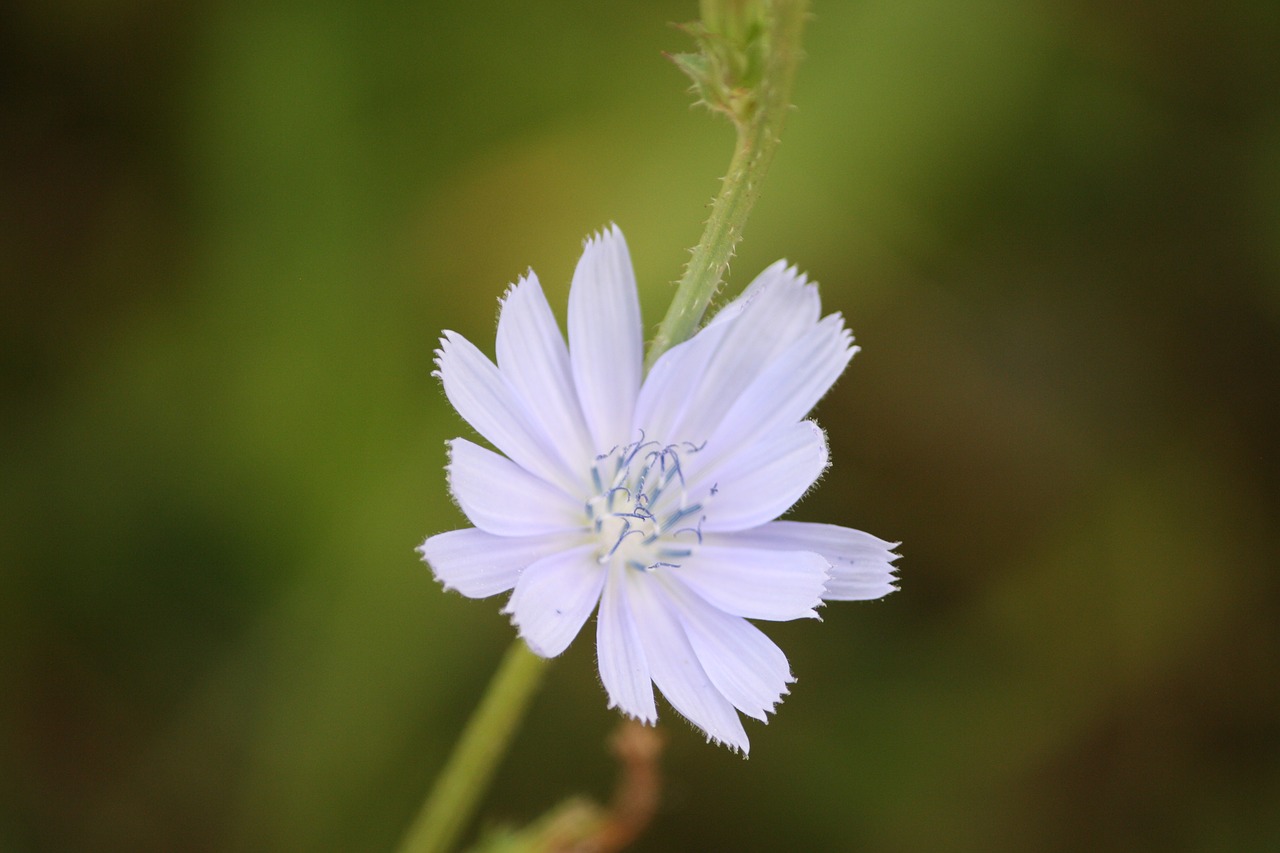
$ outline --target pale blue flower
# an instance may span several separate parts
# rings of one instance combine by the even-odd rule
[[[656,720],[654,683],[673,707],[713,739],[746,753],[749,743],[738,712],[764,721],[794,681],[784,653],[747,619],[781,621],[814,616],[824,600],[873,600],[893,591],[893,544],[848,527],[777,520],[812,486],[829,464],[825,434],[805,416],[840,376],[856,349],[839,313],[821,317],[817,287],[782,261],[770,267],[691,339],[672,348],[644,376],[642,327],[634,275],[624,237],[616,227],[588,241],[573,277],[568,306],[568,347],[533,272],[509,289],[500,308],[495,364],[464,338],[446,330],[437,353],[438,374],[451,405],[498,453],[461,438],[451,440],[448,473],[452,495],[474,527],[433,535],[419,549],[443,585],[475,599],[513,590],[505,609],[530,649],[545,658],[562,654],[595,610],[599,672],[612,707],[649,724]]]

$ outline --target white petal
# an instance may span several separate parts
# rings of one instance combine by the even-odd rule
[[[562,653],[579,632],[599,600],[606,570],[594,558],[595,544],[588,544],[548,556],[529,566],[522,572],[504,612],[509,613],[520,634],[532,651],[543,657],[555,657]]]
[[[777,330],[767,338],[774,345],[789,340],[796,330],[802,330],[816,321],[820,305],[816,287],[804,285],[804,280],[783,261],[778,261],[761,273],[739,296],[719,310],[707,324],[690,339],[671,348],[661,356],[645,378],[636,407],[632,435],[638,437],[640,429],[650,438],[664,442],[675,437],[675,427],[687,406],[696,401],[709,361],[717,352],[733,321],[765,290],[775,287],[782,288],[774,296],[785,297],[792,310],[787,312],[765,312],[759,317],[776,322],[781,317],[791,319],[792,333]],[[757,358],[768,357],[754,346],[748,354]],[[744,372],[747,365],[739,364]]]
[[[569,297],[568,320],[571,365],[580,403],[597,453],[634,440],[629,432],[642,374],[643,340],[637,288],[627,247],[621,232],[614,226],[597,237],[588,241],[574,274]]]
[[[849,601],[876,600],[898,590],[892,572],[894,567],[878,565],[860,571],[856,565],[844,565],[833,563],[830,580],[823,598],[830,601],[843,600]]]
[[[812,421],[803,421],[777,429],[754,444],[732,455],[720,454],[720,464],[700,470],[695,467],[702,460],[694,458],[685,464],[689,493],[703,505],[706,519],[703,529],[709,531],[728,531],[748,529],[775,519],[792,507],[813,484],[826,468],[829,458],[825,435]],[[709,442],[703,452],[713,453],[717,448]]]
[[[776,551],[730,545],[708,545],[696,548],[693,554],[680,560],[679,567],[667,570],[709,604],[727,613],[747,618],[780,621],[817,616],[815,608],[821,604],[829,568],[827,560],[818,554],[804,551]],[[731,536],[723,538],[733,544]]]
[[[778,260],[764,270],[735,298],[716,312],[706,326],[708,328],[736,318],[742,311],[761,291],[793,279],[804,280],[804,276],[800,274],[784,260]],[[817,297],[816,286],[812,292]]]
[[[531,472],[570,491],[576,484],[561,464],[549,441],[494,364],[466,339],[452,331],[445,331],[437,354],[437,375],[441,378],[447,398],[462,417],[480,434],[514,462]]]
[[[498,454],[459,437],[449,442],[450,460],[447,467],[450,489],[467,518],[477,527],[499,536],[526,536],[585,527],[585,504]]]
[[[695,595],[679,594],[678,589],[672,589],[672,598],[678,603],[680,620],[705,672],[722,694],[743,713],[767,723],[766,714],[771,713],[787,692],[786,685],[794,681],[787,659],[781,649],[759,630],[741,617],[733,616],[707,604]]]
[[[770,274],[765,283],[751,294],[737,315],[730,321],[717,349],[700,372],[700,383],[674,432],[682,438],[697,442],[707,439],[733,404],[765,368],[794,342],[811,330],[817,321],[820,308],[817,290],[792,270],[783,269],[780,274]]]
[[[730,303],[717,311],[707,325],[707,329],[726,320],[734,319],[763,289],[791,282],[808,283],[809,277],[783,259],[774,261],[763,269]],[[818,296],[818,287],[815,283],[805,297],[814,299],[814,320],[822,310],[822,303]]]
[[[829,316],[789,347],[762,371],[725,414],[710,444],[715,447],[730,448],[748,443],[782,425],[795,422],[804,417],[837,380],[857,349],[839,314]]]
[[[483,598],[512,589],[524,568],[551,554],[573,547],[581,542],[581,536],[572,534],[554,534],[532,537],[501,537],[473,528],[464,528],[429,537],[417,550],[431,567],[438,581],[447,589],[455,589],[469,598]]]
[[[740,750],[745,756],[750,744],[734,706],[709,679],[675,612],[675,606],[658,580],[649,576],[643,576],[629,586],[629,599],[654,682],[667,700],[677,711],[706,733],[708,738]]]
[[[632,435],[639,439],[642,430],[646,437],[665,444],[676,438],[675,429],[685,410],[695,400],[707,363],[716,351],[729,328],[728,323],[712,324],[701,330],[691,339],[675,346],[663,353],[648,373],[641,388],[635,410]]]
[[[820,554],[831,564],[830,577],[823,597],[827,600],[874,600],[896,590],[896,568],[891,564],[900,557],[893,550],[899,543],[888,542],[861,531],[834,525],[784,521],[775,521],[754,529],[730,534],[708,534],[704,541],[787,551],[802,549]]]
[[[646,580],[633,571],[622,566],[611,566],[608,571],[597,617],[597,646],[599,673],[609,698],[609,707],[616,707],[628,715],[646,723],[656,722],[657,715],[649,667],[629,603],[628,587],[636,580]]]
[[[535,274],[531,272],[509,289],[502,303],[496,338],[496,354],[499,370],[525,402],[527,411],[553,441],[568,469],[585,472],[594,452],[582,414],[573,380],[567,347]]]

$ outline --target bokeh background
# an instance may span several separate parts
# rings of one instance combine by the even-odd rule
[[[513,633],[497,606],[441,592],[412,550],[428,534],[464,524],[444,490],[444,440],[468,432],[430,376],[437,333],[451,327],[490,349],[498,296],[531,265],[560,313],[583,236],[613,220],[628,234],[650,323],[659,319],[730,154],[730,127],[690,107],[684,79],[660,54],[690,45],[668,22],[694,18],[693,2],[52,2],[18,1],[0,13],[0,382],[0,849],[18,851],[377,851],[394,845]],[[1280,6],[1269,0],[1104,3],[1091,0],[830,0],[816,3],[785,141],[734,266],[730,292],[784,254],[822,282],[826,306],[846,314],[864,350],[820,408],[836,467],[794,513],[903,540],[902,591],[881,602],[827,607],[823,622],[769,626],[800,678],[771,726],[752,725],[749,761],[709,746],[668,710],[668,784],[660,817],[636,851],[1280,850],[1280,96]],[[607,796],[615,771],[604,742],[616,722],[595,676],[592,643],[579,641],[554,668],[483,810],[485,823],[526,821],[571,793]]]

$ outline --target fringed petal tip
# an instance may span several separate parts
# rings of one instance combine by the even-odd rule
[[[792,673],[788,672],[778,695],[776,699],[766,705],[761,709],[764,713],[759,715],[747,714],[767,726],[770,722],[769,715],[775,715],[779,707],[790,693],[788,685],[796,683],[796,679]]]
[[[741,744],[728,740],[722,739],[704,731],[702,732],[706,737],[706,742],[711,745],[728,749],[731,752],[741,756],[743,760],[749,759],[749,751],[750,745],[748,740],[744,739]]]
[[[771,264],[762,271],[752,283],[767,286],[789,285],[799,288],[817,288],[817,282],[810,281],[808,274],[797,265],[784,257]]]
[[[433,577],[445,592],[460,593],[466,597],[476,597],[469,596],[455,584],[450,582],[447,574],[443,575],[438,571],[429,554],[433,537],[430,537],[413,550],[419,555],[420,560],[431,572]]]
[[[443,381],[443,373],[444,367],[443,362],[446,357],[450,342],[448,336],[453,333],[446,330],[439,339],[437,347],[433,351],[433,359],[434,369],[431,374],[437,380]]]
[[[855,343],[856,338],[852,330],[846,325],[843,316],[839,311],[825,317],[823,322],[829,322],[839,327],[838,342],[838,350],[846,365],[862,348]]]
[[[583,241],[583,248],[585,253],[606,240],[621,240],[625,241],[622,231],[616,223],[610,221],[600,229],[589,234]]]
[[[900,568],[896,563],[903,556],[895,550],[901,546],[901,542],[886,543],[886,551],[884,559],[886,571],[888,591],[884,595],[901,590],[898,584],[902,581],[898,576]]]
[[[559,654],[552,654],[527,632],[521,625],[511,605],[512,599],[508,599],[508,603],[501,608],[499,612],[508,617],[510,625],[514,628],[518,637],[534,655],[544,659],[553,659]]]
[[[534,655],[544,659],[553,659],[556,655],[549,654],[535,642],[530,639],[528,635],[521,630],[513,615],[509,614],[511,617],[510,621],[512,626],[516,628],[518,637]],[[504,610],[503,613],[509,613]]]
[[[647,726],[655,726],[659,719],[656,711],[651,714],[636,713],[625,708],[622,705],[610,698],[607,704],[607,708],[611,710],[615,710],[627,719],[635,721]]]
[[[686,718],[685,722],[691,726],[695,731],[703,736],[707,744],[725,748],[734,753],[741,755],[745,760],[748,756],[750,744],[745,732],[740,730],[740,734],[736,733],[732,736],[714,733],[706,728],[700,723]]]
[[[518,298],[522,289],[532,281],[535,286],[540,286],[535,272],[531,267],[526,269],[525,273],[519,276],[515,282],[508,284],[506,288],[498,300],[499,305],[498,318],[500,319],[503,312],[514,297]]]
[[[899,557],[895,554],[887,554],[882,558],[861,558],[845,564],[834,566],[831,580],[828,582],[826,598],[830,600],[858,600],[865,601],[881,599],[890,594],[899,591],[898,567],[891,562]]]

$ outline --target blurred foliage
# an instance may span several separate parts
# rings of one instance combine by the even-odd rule
[[[0,13],[0,578],[0,850],[385,850],[399,837],[512,633],[496,604],[442,594],[411,551],[427,534],[463,524],[443,486],[444,439],[467,432],[430,377],[436,334],[448,326],[488,346],[503,286],[533,265],[560,310],[582,236],[612,220],[624,227],[635,257],[647,320],[658,321],[730,152],[730,127],[690,108],[683,77],[659,55],[688,45],[667,23],[694,17],[693,3],[161,3],[16,1]],[[659,818],[635,850],[1075,851],[1280,850],[1280,455],[1280,7],[1271,0],[1154,3],[832,0],[816,3],[786,138],[734,269],[729,291],[784,253],[822,282],[826,305],[847,315],[865,350],[819,411],[834,450],[835,468],[795,513],[903,540],[903,591],[878,604],[830,606],[823,624],[768,625],[800,679],[770,727],[755,725],[749,762],[706,745],[668,710],[667,788]],[[484,809],[486,824],[526,822],[574,792],[603,797],[615,773],[605,742],[616,721],[595,678],[592,644],[579,640],[554,670]]]

